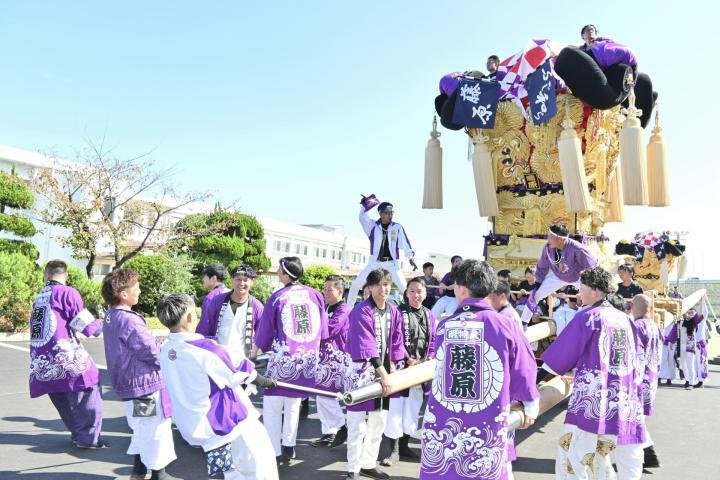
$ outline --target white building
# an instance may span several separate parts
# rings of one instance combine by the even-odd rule
[[[257,217],[265,229],[266,253],[272,262],[271,273],[277,269],[279,259],[286,256],[298,256],[305,265],[324,264],[335,267],[344,276],[353,277],[368,263],[369,241],[366,237],[353,237],[344,234],[342,226],[314,225],[300,225],[264,217]],[[0,145],[0,169],[9,171],[14,165],[19,176],[28,179],[33,169],[56,169],[64,167],[77,167],[77,164],[21,149]],[[45,224],[37,219],[32,219],[39,232],[31,239],[40,252],[39,263],[55,258],[61,258],[81,268],[85,268],[87,261],[73,259],[71,249],[60,245],[57,238],[69,234],[66,229]],[[435,265],[435,271],[441,274],[449,270],[451,257],[418,249],[416,253],[416,262],[420,268],[424,262],[429,261]],[[114,263],[109,245],[99,245],[94,274],[99,277],[108,274]],[[211,211],[213,205],[196,204],[186,206],[168,215],[163,221],[171,223],[176,222],[188,214]],[[142,240],[145,231],[137,226],[128,240],[129,245]],[[404,257],[401,261],[401,268],[407,277],[418,275],[420,271],[414,272]],[[145,247],[149,251],[168,239],[159,236],[151,239]],[[36,196],[36,209],[41,209],[43,199]],[[10,236],[6,231],[0,234]]]

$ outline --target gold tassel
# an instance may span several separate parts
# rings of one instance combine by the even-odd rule
[[[638,116],[643,113],[635,107],[635,97],[634,90],[631,90],[627,115],[620,132],[620,153],[622,161],[623,187],[625,205],[648,205],[647,166],[646,149],[643,138],[643,131]]]
[[[425,151],[424,189],[422,207],[424,209],[443,209],[442,173],[442,150],[439,139],[441,133],[437,131],[437,120],[434,115],[433,126]]]
[[[687,253],[683,253],[678,259],[678,264],[677,269],[678,267],[677,278],[681,280],[686,279],[688,272],[688,262]]]
[[[662,129],[659,122],[659,112],[656,106],[655,126],[651,137],[647,147],[649,206],[663,207],[670,206],[668,160],[667,162],[665,145],[662,137],[660,133]]]
[[[606,223],[615,222],[621,223],[624,222],[624,204],[622,182],[621,165],[617,162],[616,167],[609,180],[606,198],[608,205],[608,209],[605,221]]]
[[[565,105],[565,118],[562,123],[563,129],[558,140],[559,160],[561,171],[566,208],[568,212],[582,212],[590,209],[591,202],[586,179],[580,139],[579,139],[571,121],[569,104],[566,96]]]
[[[478,129],[477,134],[472,137],[474,145],[474,151],[472,155],[472,162],[478,206],[480,216],[485,217],[497,216],[499,212],[496,193],[496,189],[493,172],[493,162],[482,131]]]

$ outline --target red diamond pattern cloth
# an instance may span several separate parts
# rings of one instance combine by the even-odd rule
[[[548,59],[557,56],[565,45],[551,40],[544,39],[542,40],[531,40],[527,42],[524,49],[520,52],[501,62],[498,68],[497,78],[501,85],[501,99],[515,99],[519,101],[527,96],[527,92],[524,85],[526,78]],[[555,75],[555,77],[558,81],[558,88],[564,87],[564,84],[560,78]]]
[[[639,246],[645,249],[651,249],[655,247],[659,242],[660,244],[662,234],[649,231],[645,232],[637,233],[634,238],[633,242]]]

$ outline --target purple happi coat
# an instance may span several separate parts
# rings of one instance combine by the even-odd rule
[[[640,381],[637,374],[637,353],[633,327],[629,317],[611,306],[607,301],[601,301],[579,312],[544,353],[542,357],[547,369],[558,374],[564,374],[575,368],[574,386],[567,410],[565,422],[587,432],[602,435],[618,435],[618,444],[634,444],[644,442],[643,408],[640,396]]]
[[[423,425],[420,479],[482,479],[507,480],[508,446],[507,424],[511,401],[531,402],[540,396],[535,384],[536,370],[535,360],[527,340],[518,326],[495,312],[485,299],[469,298],[461,302],[455,314],[441,321],[437,328],[434,347],[437,369],[433,381]]]
[[[657,393],[660,366],[661,344],[662,340],[660,331],[657,325],[648,316],[634,320],[635,331],[636,335],[638,359],[638,374],[642,378],[641,391],[641,398],[643,403],[644,415],[649,416],[654,413],[655,398]]]
[[[387,320],[386,329],[388,337],[382,342],[380,321],[376,314],[376,304],[371,297],[356,305],[350,313],[347,349],[353,361],[353,368],[346,378],[345,391],[350,391],[376,381],[375,369],[369,361],[374,358],[380,359],[388,371],[389,364],[403,361],[407,357],[404,341],[402,316],[397,308],[390,303],[386,303]],[[369,400],[358,404],[346,407],[348,411],[373,411],[379,408],[379,402],[375,400]],[[385,343],[385,351],[380,347]]]
[[[204,300],[200,320],[196,328],[196,333],[200,334],[206,337],[222,342],[222,335],[218,335],[221,325],[228,325],[223,323],[223,319],[231,324],[235,323],[235,317],[230,306],[230,297],[233,290],[227,290],[214,296],[206,305]],[[248,318],[242,320],[246,321],[245,332],[244,354],[247,358],[252,349],[252,341],[264,309],[263,304],[253,296],[249,294],[248,299],[250,303],[247,310]]]
[[[212,300],[214,298],[225,293],[229,290],[223,285],[218,285],[217,287],[208,292],[208,293],[203,300],[202,305],[202,313],[204,313]]]
[[[328,337],[321,341],[319,360],[316,373],[316,381],[318,388],[335,392],[343,392],[345,379],[353,364],[352,360],[347,352],[347,342],[349,326],[349,317],[351,309],[346,303],[341,302],[328,307]]]
[[[29,380],[31,399],[48,393],[65,392],[76,392],[98,384],[99,380],[98,370],[94,362],[77,338],[77,332],[81,333],[87,337],[100,335],[102,328],[102,322],[94,317],[84,306],[83,301],[78,291],[73,288],[51,280],[41,291],[34,303],[30,321],[30,353],[31,359]]]
[[[559,251],[560,255],[559,261],[556,260],[556,253],[558,250],[553,248],[548,244],[545,245],[538,261],[536,273],[536,283],[542,283],[549,271],[552,271],[559,279],[568,283],[574,283],[578,281],[580,277],[580,273],[584,270],[595,266],[597,262],[596,260],[585,245],[570,238],[567,238],[564,248]]]
[[[228,292],[230,290],[224,285],[218,285],[218,286],[209,291],[207,295],[203,298],[203,302],[201,311],[200,315],[203,315],[208,306],[212,300],[214,298],[218,296]]]
[[[612,40],[607,38],[599,37],[593,43],[590,48],[592,55],[600,67],[604,69],[616,64],[626,64],[632,67],[637,67],[637,59],[632,51],[627,47]]]
[[[160,345],[148,328],[145,318],[140,314],[128,309],[117,307],[112,307],[106,312],[103,338],[104,342],[106,361],[111,384],[117,395],[123,400],[128,400],[148,395],[158,391],[165,391],[159,361]],[[163,408],[167,418],[170,412],[166,408],[171,402],[163,402]]]
[[[291,283],[272,294],[266,303],[262,316],[255,333],[255,343],[260,350],[270,352],[267,373],[274,380],[312,388],[316,388],[316,373],[321,340],[328,337],[328,321],[322,295],[312,288],[296,283]],[[309,395],[300,391],[279,387],[264,390],[264,395],[303,398]]]

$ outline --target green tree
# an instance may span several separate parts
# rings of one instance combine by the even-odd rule
[[[140,285],[141,293],[136,309],[146,315],[155,315],[158,302],[163,296],[173,293],[185,293],[193,295],[194,291],[191,281],[194,262],[187,255],[177,255],[157,254],[136,256],[127,262],[124,267],[136,270],[140,277]]]
[[[326,278],[330,275],[338,275],[337,271],[334,267],[323,264],[313,264],[304,269],[304,273],[300,280],[301,283],[322,292]]]
[[[177,252],[185,252],[195,261],[194,278],[193,282],[198,298],[205,295],[200,278],[201,272],[205,265],[212,263],[219,263],[227,266],[229,270],[240,264],[246,263],[252,266],[260,273],[267,271],[270,266],[270,261],[265,252],[264,228],[255,217],[235,211],[229,211],[216,207],[214,212],[207,214],[192,214],[180,220],[176,226],[177,237],[172,243],[172,249]]]
[[[27,257],[34,261],[38,259],[39,253],[33,244],[26,240],[37,233],[35,226],[28,218],[16,213],[10,213],[10,209],[26,210],[31,208],[35,202],[34,195],[23,180],[17,176],[13,168],[13,172],[0,171],[0,232],[8,232],[18,238],[14,239],[0,238],[0,252],[17,253]]]

